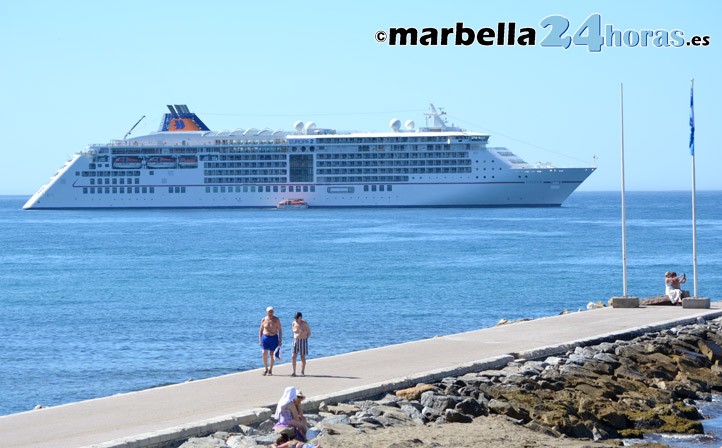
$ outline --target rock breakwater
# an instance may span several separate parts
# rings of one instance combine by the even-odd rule
[[[325,446],[334,446],[333,437],[371,433],[398,426],[439,428],[447,423],[470,423],[483,416],[501,417],[519,426],[551,437],[604,441],[641,437],[649,433],[671,433],[698,434],[703,432],[702,417],[695,404],[722,392],[722,318],[648,333],[626,340],[619,340],[579,347],[560,355],[536,359],[515,359],[501,369],[480,371],[400,390],[374,400],[364,400],[347,403],[321,403],[319,409],[307,414],[310,423],[321,431],[320,442]],[[219,433],[209,437],[186,441],[182,448],[267,446],[275,440],[271,420],[252,427],[240,427],[237,433]]]

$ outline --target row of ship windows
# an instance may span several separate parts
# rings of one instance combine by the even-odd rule
[[[132,193],[139,194],[155,193],[155,187],[83,187],[82,191],[84,195],[85,194],[134,194]],[[182,189],[185,193],[185,187],[169,187],[169,191],[174,188]]]
[[[428,160],[375,160],[353,161],[330,161],[326,162],[322,161],[317,162],[317,166],[321,167],[342,166],[340,167],[351,166],[429,166],[452,165],[467,166],[471,165],[471,160],[467,159],[434,159]],[[209,162],[204,165],[207,168],[285,168],[288,164],[285,162]]]
[[[205,178],[204,181],[205,184],[212,184],[217,183],[217,184],[240,183],[260,183],[264,184],[271,183],[284,183],[289,180],[285,177],[246,177],[242,178],[224,177],[218,177],[216,178]]]
[[[325,162],[321,161],[317,162],[317,167],[334,167],[339,166],[343,167],[358,166],[433,166],[450,165],[467,166],[471,165],[471,160],[445,159],[437,159],[433,160],[415,160],[411,161],[407,160],[373,161],[341,161]]]
[[[315,186],[281,186],[276,185],[272,186],[219,186],[205,186],[205,193],[234,193],[232,192],[238,193],[242,192],[245,193],[249,192],[253,193],[257,192],[261,193],[265,191],[268,193],[272,192],[276,193],[279,192],[283,193],[287,192],[315,192]]]
[[[205,163],[205,168],[252,168],[257,167],[261,168],[268,167],[283,167],[287,166],[287,162],[285,160],[280,162],[209,162]]]
[[[359,161],[321,161],[317,162],[317,167],[328,167],[375,166],[433,166],[450,165],[467,166],[471,165],[471,160],[445,159],[436,159],[432,160],[389,160],[385,161],[381,160]],[[223,168],[286,168],[287,162],[211,162],[204,164],[206,168],[214,169]]]
[[[109,184],[115,185],[119,184],[122,185],[126,184],[130,185],[134,183],[139,184],[140,178],[128,178],[127,180],[124,178],[104,178],[106,179],[98,178],[97,180],[94,178],[90,178],[90,185],[95,185],[97,182],[97,185],[102,185],[103,183],[106,185],[111,185]]]
[[[343,174],[428,174],[451,173],[471,173],[471,167],[438,167],[436,168],[393,168],[349,169],[320,169],[316,170],[316,175]]]
[[[401,165],[434,165],[443,164],[468,165],[472,163],[468,158],[468,153],[463,152],[449,153],[412,154],[407,153],[369,154],[317,154],[317,160],[335,160],[332,162],[318,162],[318,166],[378,166]],[[265,155],[254,155],[252,156],[220,156],[220,160],[230,159],[234,157],[242,157],[246,160],[251,160],[256,162],[211,162],[205,164],[206,168],[213,168],[282,167],[286,167],[286,157],[282,155],[277,156]],[[117,170],[109,171],[92,170],[88,171],[76,172],[76,176],[89,177],[119,177],[140,176],[140,171]],[[200,156],[200,160],[219,160],[219,155]],[[336,162],[336,160],[346,160],[362,159],[365,161]],[[282,160],[278,162],[263,162],[263,160]],[[387,161],[381,160],[365,160],[366,159],[392,159]],[[425,159],[411,161],[403,159]],[[460,158],[466,160],[456,160],[452,158]],[[443,159],[441,160],[428,160],[430,159]]]
[[[319,169],[315,170],[317,175],[340,174],[425,174],[452,173],[471,173],[471,167],[460,167],[454,166],[450,167],[409,168],[401,168],[397,167],[391,168],[341,168]],[[204,176],[208,177],[223,176],[271,176],[286,175],[287,171],[284,169],[271,170],[273,169],[259,170],[204,170]]]
[[[461,173],[471,173],[471,167],[444,167],[442,168],[413,168],[349,169],[316,169],[316,175],[350,174],[366,175],[375,174],[438,174]],[[284,177],[245,177],[241,178],[225,177],[206,177],[203,183],[275,183],[286,182],[288,178]],[[258,175],[286,175],[286,170],[205,170],[205,176],[222,176],[235,175],[239,176]],[[139,185],[140,178],[90,178],[90,185]],[[368,181],[379,181],[377,176],[373,176]]]
[[[288,192],[305,192],[315,192],[315,186],[242,186],[227,186],[216,186],[212,187],[208,186],[205,189],[206,192],[223,193],[227,192],[230,193],[234,192],[234,187],[236,193],[244,192],[263,192],[265,187],[266,192],[282,192],[286,192],[288,187]],[[83,187],[83,194],[142,194],[155,193],[155,187]],[[186,186],[172,186],[168,187],[168,193],[186,193]]]
[[[249,192],[253,193],[260,192],[274,193],[297,192],[315,192],[315,186],[279,186],[276,185],[272,186],[205,186],[205,193],[245,193]],[[155,187],[83,187],[82,194],[151,194],[155,193]],[[393,190],[392,185],[364,185],[364,192],[388,191],[389,192]],[[186,193],[186,186],[172,186],[167,188],[169,193],[176,194]]]
[[[209,154],[199,155],[199,160],[204,161],[213,161],[244,160],[257,161],[282,160],[286,160],[287,156],[283,154],[255,154],[233,155],[223,155]]]
[[[345,183],[352,182],[356,183],[375,182],[408,182],[410,176],[352,176],[350,177],[318,177],[316,181],[323,182],[329,182],[336,183],[341,182]],[[288,182],[286,178],[269,177],[267,178],[222,178],[205,178],[203,183],[208,184],[250,183],[259,184],[264,184],[283,183]],[[308,180],[313,182],[313,179]]]
[[[76,171],[76,176],[89,177],[125,177],[140,176],[141,171],[97,171],[84,171],[80,172]]]
[[[282,192],[280,193],[291,192],[306,192],[316,192],[315,186],[277,186],[272,186],[212,186],[214,187],[206,186],[205,189],[206,193],[245,193],[249,192],[254,193],[258,192],[275,193]],[[389,192],[393,191],[393,185],[364,185],[364,191],[367,192],[385,191]],[[353,187],[348,187],[343,191],[333,191],[339,187],[329,187],[329,193],[353,193]],[[186,187],[181,187],[184,193]]]
[[[378,185],[378,191],[382,192],[387,191],[392,191],[392,185],[385,185],[387,186],[382,185]],[[369,186],[370,185],[364,185],[364,191],[368,192],[369,190],[373,192],[377,191],[377,185],[373,185]]]
[[[336,161],[318,161],[316,165],[320,167],[337,166],[402,166],[417,165],[422,166],[426,165],[430,166],[437,165],[471,165],[471,159],[435,159],[413,160],[405,160],[395,159],[390,160]],[[204,168],[263,168],[286,167],[288,162],[282,162],[207,162]]]
[[[465,169],[460,167],[472,165],[470,160],[422,160],[411,163],[407,161],[385,161],[329,162],[318,162],[318,167],[334,167],[339,166],[343,168],[353,166],[407,166],[412,165],[421,166],[457,165],[456,171],[441,171],[431,168],[413,168],[394,171],[396,173],[427,173],[470,172],[470,168]],[[242,175],[286,175],[285,169],[270,170],[266,169],[258,170],[204,170],[205,176]],[[140,176],[140,171],[84,171],[75,173],[84,177],[112,176],[112,184],[125,184],[124,176]],[[346,170],[328,170],[318,169],[316,174],[346,174]],[[377,173],[376,169],[364,169],[362,173],[359,169],[349,169],[347,173],[356,174]],[[285,167],[286,162],[273,162],[269,163],[259,163],[259,168],[263,168],[263,165],[271,165]],[[235,163],[216,163],[214,164],[205,164],[210,168],[220,168],[224,165],[235,165]],[[110,184],[110,177],[105,178],[105,184]],[[134,178],[134,184],[139,184],[139,178]],[[127,179],[128,184],[133,184],[133,179]],[[98,179],[96,183],[103,184],[102,179]],[[90,179],[90,184],[95,184],[94,179]]]
[[[331,143],[335,144],[346,143],[375,143],[420,142],[443,142],[448,141],[449,137],[445,136],[443,137],[439,136],[435,137],[430,136],[412,137],[402,136],[404,137],[320,137],[314,142],[321,143]],[[308,139],[295,138],[289,139],[289,143],[300,143],[313,144],[315,139]],[[471,139],[474,140],[473,136]]]
[[[260,175],[266,176],[273,175],[287,175],[287,169],[254,169],[252,170],[204,170],[204,176],[237,176]]]
[[[396,183],[401,182],[409,182],[409,176],[348,176],[346,177],[318,177],[316,182],[331,183],[353,183],[376,182],[392,182]]]
[[[291,148],[288,146],[284,145],[282,146],[270,146],[266,147],[252,146],[235,146],[223,148],[212,148],[212,150],[221,153],[257,152],[287,153]],[[227,140],[220,144],[241,144],[244,142],[236,141],[227,141]],[[204,151],[208,151],[207,147]]]
[[[405,145],[388,145],[378,144],[376,145],[358,145],[357,150],[362,152],[375,151],[383,151],[387,150],[392,151],[416,151],[425,150],[427,151],[442,150],[451,151],[451,145],[447,144]],[[468,143],[464,145],[465,149],[470,150],[472,145]],[[348,147],[348,149],[354,149],[353,145]],[[423,153],[419,155],[423,157]]]
[[[211,148],[214,152],[225,153],[235,153],[244,152],[251,153],[258,152],[287,153],[290,149],[290,147],[283,145],[285,146],[270,146],[266,147],[250,146],[235,146],[224,148]],[[240,144],[243,142],[236,141],[232,141],[224,140],[222,144]],[[204,151],[208,151],[209,148],[205,148]],[[215,144],[219,144],[217,140]]]
[[[443,160],[418,160],[414,161],[402,160],[380,160],[335,162],[318,162],[318,167],[342,166],[418,166],[451,165],[471,165],[471,159],[461,160],[445,159]],[[288,164],[285,162],[260,162],[246,163],[240,162],[206,163],[206,168],[285,168]],[[126,170],[118,171],[97,171],[76,171],[74,175],[85,177],[119,177],[140,176],[140,171],[130,171]],[[206,169],[206,176],[210,172]],[[350,157],[354,154],[348,154]],[[154,174],[151,170],[150,174]]]
[[[469,156],[468,152],[447,152],[415,153],[399,152],[379,153],[381,154],[364,153],[345,153],[317,154],[316,158],[320,160],[353,159],[399,159],[420,158],[424,159],[435,158],[468,158]]]
[[[311,146],[285,145],[283,146],[260,147],[254,146],[234,146],[226,148],[212,148],[213,152],[226,153],[236,153],[243,152],[247,153],[264,152],[284,153],[291,152],[306,152],[325,151],[325,145]],[[450,150],[452,145],[448,144],[397,144],[351,145],[344,147],[349,150],[355,150],[363,152],[392,150],[397,151],[417,151]],[[466,150],[471,150],[471,144],[467,142],[464,146]],[[217,144],[235,144],[225,141],[216,141]],[[204,152],[208,152],[208,148],[204,148]]]
[[[273,156],[274,157],[285,158],[285,154],[275,154],[278,153],[285,153],[289,151],[289,147],[285,146],[261,147],[251,146],[220,148],[212,146],[179,148],[175,146],[171,148],[165,147],[153,147],[131,148],[126,147],[107,149],[109,148],[99,148],[98,153],[102,154],[123,155],[141,156],[142,155],[161,155],[192,154],[207,153],[211,151],[215,153],[231,154],[242,153],[264,153],[263,155],[267,157]],[[254,159],[260,156],[259,154],[251,154],[243,157],[249,157]],[[242,157],[240,156],[230,155],[220,157]],[[198,157],[209,157],[209,155],[201,155]]]
[[[467,167],[471,165],[471,160],[421,160],[413,162],[397,160],[385,161],[377,161],[342,162],[318,162],[318,167],[341,167],[343,168],[357,166],[444,166],[448,166]],[[252,166],[251,168],[262,168],[253,170],[246,169],[240,170],[215,170],[207,169],[202,172],[207,176],[235,176],[264,175],[268,176],[276,174],[286,174],[285,163],[278,163],[285,169],[268,169],[263,166],[256,167]],[[216,163],[214,164],[205,164],[209,168],[234,168],[234,163]],[[364,172],[375,173],[375,169],[364,169]],[[325,170],[316,170],[319,174]],[[249,168],[248,166],[241,166],[241,168]],[[409,172],[407,168],[403,172]]]
[[[159,155],[168,153],[169,148],[157,147],[129,148],[114,148],[110,149],[103,147],[98,149],[98,153],[103,154],[111,153],[113,155]],[[191,147],[185,148],[174,147],[171,151],[175,154],[195,154],[202,151],[207,151],[207,148],[195,148]]]
[[[286,153],[290,151],[295,152],[299,151],[303,152],[307,151],[312,152],[318,150],[322,151],[326,149],[324,145],[310,146],[301,146],[294,144],[275,146],[246,146],[216,147],[210,146],[181,148],[175,147],[171,148],[155,147],[131,148],[112,148],[109,152],[113,155],[148,155],[173,154],[191,154],[206,153],[211,151],[223,154],[252,153]],[[438,141],[433,137],[418,140],[423,144],[396,144],[396,142],[386,142],[391,144],[376,144],[372,145],[362,144],[355,146],[346,146],[347,149],[362,151],[379,150],[411,151],[428,150],[451,150],[451,145],[447,143],[439,144],[422,143],[432,141],[448,142],[447,138],[440,137]],[[216,140],[214,145],[234,145],[243,143],[230,140]],[[354,143],[381,143],[383,139],[365,139]],[[109,148],[100,148],[98,152],[102,154],[107,154]],[[471,143],[464,143],[465,149],[471,149]],[[326,141],[322,143],[340,143]],[[346,141],[342,143],[353,143]],[[275,154],[282,157],[283,155]]]
[[[353,182],[357,183],[370,182],[408,182],[409,176],[372,176],[367,174],[360,176],[323,176],[330,174],[347,174],[345,173],[324,173],[316,178],[322,182]],[[273,183],[282,183],[287,181],[287,177],[208,177],[204,179],[204,184],[250,183],[260,183],[264,184]],[[399,170],[387,170],[376,174],[439,174],[462,173],[471,173],[471,168],[435,168],[437,169]],[[311,181],[314,179],[310,178],[307,180]]]
[[[191,154],[206,153],[210,151],[220,153],[285,153],[298,150],[296,147],[282,146],[268,146],[264,147],[258,146],[242,146],[218,147],[215,145],[227,144],[240,144],[233,141],[223,140],[224,141],[216,140],[215,144],[202,147],[193,147],[183,148],[175,147],[171,148],[155,147],[129,148],[130,147],[113,148],[110,152],[114,155],[142,155]],[[101,148],[97,151],[101,154],[108,154],[108,148]]]

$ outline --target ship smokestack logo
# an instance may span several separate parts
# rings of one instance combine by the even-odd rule
[[[184,131],[188,132],[193,131],[211,131],[200,119],[196,114],[191,112],[186,105],[167,105],[169,112],[165,114],[159,128],[159,132],[167,132]]]

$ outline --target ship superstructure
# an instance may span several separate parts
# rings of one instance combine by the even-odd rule
[[[416,129],[412,121],[391,120],[389,132],[341,132],[317,127],[313,122],[297,122],[291,132],[253,128],[228,131],[212,131],[184,105],[169,105],[158,132],[92,146],[76,154],[23,205],[25,209],[275,207],[282,201],[299,198],[312,207],[545,206],[559,206],[596,168],[557,168],[547,164],[528,164],[508,149],[489,146],[489,135],[447,125],[443,111],[431,106],[426,126]]]

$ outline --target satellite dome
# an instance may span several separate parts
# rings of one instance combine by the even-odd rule
[[[389,125],[393,130],[394,132],[399,131],[401,125],[401,121],[397,118],[393,118],[389,123]]]
[[[301,121],[296,121],[294,124],[294,128],[297,132],[301,132],[304,126],[304,123]]]
[[[306,123],[305,127],[307,130],[316,128],[316,124],[313,122],[309,122],[307,123]]]
[[[413,130],[415,126],[415,124],[413,120],[408,120],[405,122],[405,126],[407,130]]]

